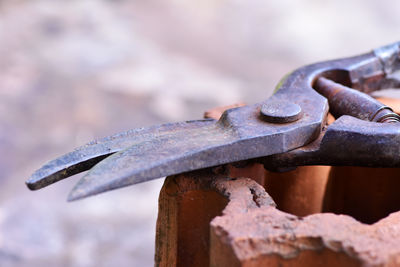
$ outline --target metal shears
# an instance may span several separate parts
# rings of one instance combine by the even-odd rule
[[[89,170],[87,174],[78,182],[69,195],[69,200],[77,200],[88,196],[166,176],[230,163],[255,161],[264,164],[265,168],[273,170],[282,170],[304,165],[350,165],[378,167],[400,167],[400,122],[400,117],[387,107],[367,94],[377,90],[400,87],[400,79],[397,74],[400,69],[400,41],[358,56],[322,62],[302,67],[284,77],[277,87],[277,91],[266,101],[257,104],[226,110],[219,120],[207,119],[172,123],[131,130],[91,142],[47,163],[33,174],[26,183],[30,189],[36,190],[78,173]],[[328,111],[335,116],[337,120],[328,126],[327,121]]]

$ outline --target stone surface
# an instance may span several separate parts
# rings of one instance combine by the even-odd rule
[[[157,229],[157,266],[283,266],[400,266],[400,212],[396,212],[374,224],[370,225],[361,223],[349,216],[323,213],[300,217],[278,210],[272,199],[259,184],[248,178],[230,178],[207,171],[202,171],[167,178],[160,196],[160,210]]]
[[[322,211],[322,204],[324,197],[329,172],[331,167],[327,166],[302,166],[288,172],[279,173],[275,172],[266,171],[264,187],[277,204],[280,210],[300,216],[308,215]]]
[[[210,221],[221,213],[226,207],[230,197],[241,197],[240,194],[252,195],[255,198],[241,199],[249,202],[248,205],[274,205],[273,201],[269,198],[265,198],[266,193],[256,182],[248,178],[232,178],[221,175],[214,174],[210,171],[205,170],[182,175],[167,177],[160,194],[159,203],[159,213],[157,223],[156,250],[156,266],[209,266],[210,252]]]
[[[387,169],[378,168],[343,167],[332,167],[329,176],[324,200],[323,209],[324,212],[333,212],[339,214],[347,214],[362,222],[371,224],[379,220],[400,209],[400,195],[397,189],[400,185],[400,181],[399,177],[400,171],[398,168],[385,168]]]
[[[246,204],[250,201],[249,196],[237,194],[230,196],[230,202],[223,212],[223,215],[216,218],[211,222],[211,252],[212,266],[265,266],[332,266],[400,266],[400,212],[395,213],[373,225],[362,224],[349,216],[329,214],[317,214],[304,217],[299,217],[279,211],[273,207],[264,205],[251,207]]]

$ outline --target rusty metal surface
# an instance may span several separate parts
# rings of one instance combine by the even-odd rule
[[[314,88],[329,100],[330,112],[338,119],[322,131],[319,138],[307,146],[288,152],[259,159],[267,169],[279,171],[292,168],[296,166],[311,165],[356,166],[381,167],[400,167],[400,157],[399,151],[400,143],[400,128],[398,124],[400,117],[390,108],[362,92],[370,92],[383,89],[399,87],[397,76],[392,74],[399,70],[400,54],[399,43],[374,50],[375,59],[366,60],[361,64],[355,64],[356,68],[349,73],[349,78],[341,74],[336,76],[334,71],[328,75],[332,80],[327,79],[322,76],[318,78],[314,84]],[[358,88],[361,92],[354,90],[342,85],[347,83],[353,87]],[[336,79],[339,83],[331,81]]]
[[[149,135],[137,135],[137,139],[133,140],[134,144],[119,152],[105,159],[93,167],[86,176],[82,178],[70,195],[69,199],[74,200],[90,195],[168,175],[229,163],[262,156],[284,152],[308,143],[312,140],[320,128],[326,113],[326,102],[318,94],[314,93],[314,101],[307,94],[303,94],[303,99],[298,98],[298,102],[306,110],[310,111],[303,119],[295,124],[284,124],[279,127],[260,118],[259,112],[261,104],[228,110],[218,122],[210,123],[210,120],[196,122],[191,132],[187,131],[192,123],[181,123],[172,125],[172,133],[166,135],[160,134],[153,128],[148,130]],[[48,178],[39,171],[40,174],[34,174],[35,179],[27,181],[33,189],[38,183],[42,186],[47,185],[46,181],[54,182],[53,178]],[[99,158],[99,153],[88,146],[82,151],[78,151],[77,155],[85,154],[84,159],[93,158]],[[76,158],[69,160],[72,155],[68,154],[55,162],[76,162]],[[52,175],[51,170],[59,170],[58,164],[50,164],[45,173]],[[311,107],[319,104],[320,108],[315,112]],[[278,99],[286,95],[282,93],[274,97]],[[294,86],[287,86],[288,90],[293,90]],[[100,150],[110,152],[109,147]],[[203,127],[197,126],[204,123]]]
[[[201,121],[172,124],[166,126],[158,126],[132,131],[127,139],[110,137],[83,147],[51,162],[35,173],[27,183],[31,189],[37,189],[76,173],[92,167],[71,192],[69,199],[74,200],[106,191],[142,182],[168,175],[235,162],[263,157],[268,157],[262,160],[267,168],[275,166],[283,167],[303,165],[316,162],[322,164],[339,165],[348,164],[353,165],[374,166],[383,160],[387,160],[389,166],[398,166],[399,129],[397,125],[384,125],[344,116],[324,131],[328,109],[327,99],[316,92],[312,87],[323,87],[319,81],[329,79],[337,83],[357,89],[362,92],[344,95],[348,102],[347,107],[358,106],[356,113],[351,107],[347,110],[341,106],[342,101],[331,101],[333,111],[337,107],[341,115],[352,115],[362,119],[371,118],[371,110],[376,113],[384,109],[364,94],[396,85],[396,79],[391,76],[399,67],[399,42],[359,56],[313,64],[298,69],[284,79],[273,96],[263,103],[227,110],[219,121]],[[325,157],[337,148],[333,154],[347,154],[339,157]],[[271,103],[288,103],[270,109]],[[310,147],[302,147],[316,140]],[[340,148],[337,143],[343,144]]]
[[[302,117],[302,111],[300,106],[294,103],[287,101],[281,101],[271,100],[265,102],[261,107],[260,113],[265,121],[273,123],[287,123],[296,121]]]
[[[140,128],[117,134],[97,140],[91,142],[46,164],[34,173],[27,183],[28,187],[33,190],[36,190],[70,176],[90,169],[99,162],[112,154],[134,145],[139,144],[151,138],[151,136],[157,135],[161,139],[175,134],[177,128],[180,128],[180,133],[189,135],[191,131],[195,131],[200,128],[211,124],[214,120],[200,120],[198,121],[189,121],[181,123],[173,123],[145,128]]]
[[[362,120],[377,122],[399,122],[399,116],[393,112],[391,108],[383,104],[366,94],[332,81],[323,77],[319,77],[314,86],[317,91],[328,99],[330,108],[329,112],[337,118],[343,115],[349,115]]]
[[[271,170],[277,170],[290,167],[309,165],[351,166],[386,167],[400,167],[400,156],[399,152],[400,136],[400,128],[398,124],[382,124],[360,120],[350,116],[342,116],[328,127],[317,140],[307,146],[284,153],[264,158],[258,160]]]

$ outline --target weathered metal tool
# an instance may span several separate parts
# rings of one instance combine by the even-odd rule
[[[276,93],[267,100],[258,104],[227,110],[219,120],[202,120],[174,123],[133,130],[94,141],[48,163],[34,173],[27,182],[28,187],[33,190],[39,189],[60,180],[83,171],[89,170],[70,193],[69,200],[74,200],[106,191],[169,175],[236,162],[252,160],[262,162],[268,169],[277,169],[311,164],[350,165],[390,167],[400,167],[400,128],[398,123],[388,123],[382,124],[378,122],[398,122],[399,118],[392,110],[365,94],[376,90],[399,87],[400,80],[395,74],[400,68],[400,42],[382,47],[369,53],[354,57],[317,63],[300,68],[284,78],[278,86]],[[327,128],[326,121],[329,100],[330,109],[338,119]]]

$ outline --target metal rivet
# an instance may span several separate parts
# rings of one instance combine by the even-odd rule
[[[270,100],[272,101],[267,100],[267,102],[262,105],[260,113],[265,121],[273,123],[286,123],[293,122],[301,118],[302,115],[302,111],[300,106],[294,103],[288,101],[282,100]]]

